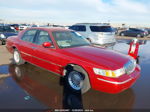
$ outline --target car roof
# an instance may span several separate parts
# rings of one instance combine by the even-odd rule
[[[57,31],[73,31],[68,29],[57,27],[33,27],[31,28],[26,28],[29,29],[36,29],[50,31],[52,32]]]
[[[108,23],[77,23],[73,25],[93,25],[98,26],[96,25],[101,26],[110,26],[110,24]]]

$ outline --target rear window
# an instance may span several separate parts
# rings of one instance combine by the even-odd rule
[[[112,30],[111,26],[90,26],[91,31],[94,32],[113,32],[113,28]]]
[[[68,28],[71,29],[75,31],[86,31],[86,27],[83,25],[75,25]]]

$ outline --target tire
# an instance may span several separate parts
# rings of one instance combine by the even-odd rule
[[[14,64],[21,65],[25,63],[25,62],[22,58],[18,50],[16,49],[15,49],[13,54],[13,58]]]
[[[143,37],[139,34],[137,34],[137,37]]]
[[[121,33],[120,36],[125,36],[125,34],[123,33]]]
[[[2,45],[5,45],[5,41],[2,41]]]
[[[82,93],[82,94],[86,92],[91,88],[88,76],[86,72],[84,71],[82,71],[77,68],[74,69],[70,71],[67,71],[67,73],[65,77],[66,86],[68,86],[71,91],[78,93]]]

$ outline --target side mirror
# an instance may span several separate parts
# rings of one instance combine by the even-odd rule
[[[42,45],[44,46],[42,47],[49,48],[53,45],[52,44],[51,42],[44,42]]]

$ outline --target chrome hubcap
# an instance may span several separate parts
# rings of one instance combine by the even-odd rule
[[[14,59],[16,63],[18,63],[20,59],[19,57],[19,53],[16,51],[14,51]]]
[[[68,78],[69,84],[72,88],[76,90],[80,90],[81,89],[83,84],[83,80],[81,74],[75,71],[74,71],[70,73],[69,74]]]

